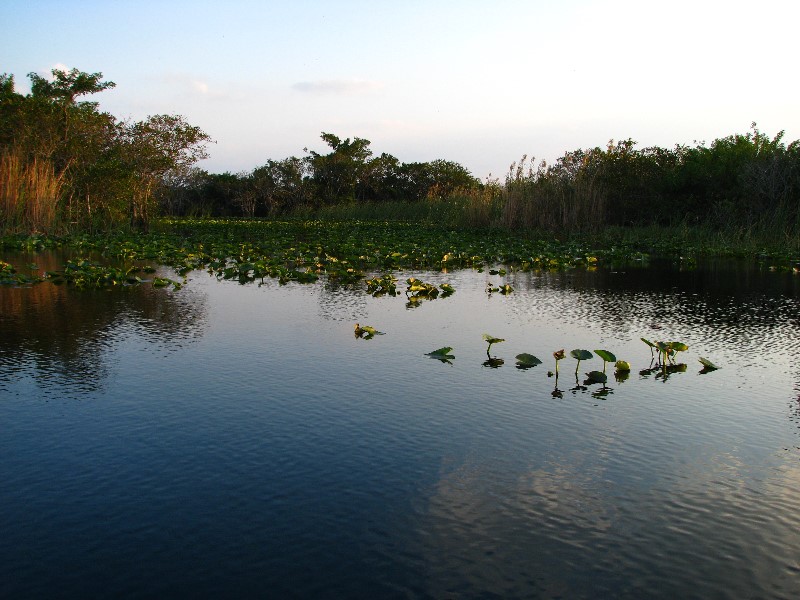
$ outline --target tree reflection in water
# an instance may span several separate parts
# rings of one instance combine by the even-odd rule
[[[68,386],[78,391],[92,391],[101,388],[107,372],[104,356],[108,347],[119,341],[126,331],[168,347],[177,347],[201,335],[205,325],[205,301],[203,296],[190,290],[175,292],[146,285],[106,290],[79,291],[64,285],[45,283],[20,288],[0,287],[0,361],[3,365],[4,378],[12,378],[23,372],[33,371],[38,384],[44,386]],[[62,259],[52,254],[43,253],[35,256],[37,267],[42,271],[58,269]]]

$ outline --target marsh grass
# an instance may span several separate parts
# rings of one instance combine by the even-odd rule
[[[30,162],[24,162],[19,153],[13,150],[5,150],[0,156],[0,220],[4,233],[51,233],[57,225],[59,205],[64,185],[64,171],[57,173],[49,162],[35,159]]]
[[[771,228],[763,224],[757,224],[747,227],[733,223],[723,228],[717,228],[701,224],[684,222],[676,225],[668,226],[651,225],[647,226],[611,226],[589,235],[581,236],[584,241],[599,247],[619,246],[629,248],[636,248],[653,255],[680,254],[687,256],[701,255],[754,257],[766,254],[800,260],[800,234],[781,228]]]
[[[457,189],[446,197],[432,196],[416,202],[395,201],[364,203],[351,203],[327,206],[319,209],[299,208],[291,213],[291,218],[314,218],[329,222],[354,221],[390,221],[428,224],[454,228],[492,228],[500,225],[499,220],[502,210],[499,188],[485,186],[479,189]]]
[[[597,172],[587,168],[578,169],[572,173],[555,171],[547,167],[545,161],[534,166],[534,160],[523,156],[519,162],[512,164],[506,177],[505,185],[500,190],[501,220],[504,227],[511,229],[527,229],[581,233],[598,231],[602,228],[606,206],[606,196]]]

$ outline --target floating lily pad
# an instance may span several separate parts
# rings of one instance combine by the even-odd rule
[[[543,362],[535,356],[531,354],[527,353],[522,353],[515,357],[517,361],[517,366],[521,368],[526,368],[535,367]]]
[[[362,326],[358,323],[355,323],[354,330],[355,336],[360,338],[367,339],[372,339],[376,335],[385,335],[384,333],[377,330],[373,327],[368,325]]]
[[[441,358],[443,357],[454,358],[454,356],[451,356],[450,353],[453,349],[452,347],[443,347],[428,353],[425,355],[435,358]]]
[[[443,347],[425,354],[430,358],[438,360],[444,363],[451,364],[455,357],[452,353],[452,347]]]
[[[719,369],[719,367],[717,366],[709,360],[703,357],[699,357],[699,362],[704,366],[704,370],[706,371],[710,371]]]
[[[600,371],[591,371],[587,373],[587,380],[591,383],[600,383],[605,384],[607,381],[607,375]]]

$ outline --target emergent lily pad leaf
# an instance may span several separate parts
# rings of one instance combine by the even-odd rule
[[[505,341],[504,339],[495,337],[485,333],[482,337],[488,343],[487,350],[487,358],[489,354],[492,344],[499,343]]]
[[[609,351],[605,350],[595,350],[595,354],[600,357],[603,361],[603,372],[605,372],[606,367],[606,363],[611,362],[615,362],[616,358],[614,354]]]
[[[605,362],[614,362],[617,360],[614,354],[609,351],[605,350],[595,350],[595,354],[601,358]]]
[[[589,350],[575,349],[570,352],[570,356],[580,361],[583,360],[587,360],[593,358],[593,355]]]
[[[581,361],[590,359],[594,356],[590,351],[582,349],[575,349],[570,352],[570,355],[578,361],[576,367],[576,377],[578,372]]]

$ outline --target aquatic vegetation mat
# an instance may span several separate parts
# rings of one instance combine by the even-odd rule
[[[360,283],[373,295],[397,294],[397,282],[390,273],[407,270],[489,269],[495,265],[505,265],[516,270],[593,268],[599,261],[638,258],[642,256],[615,248],[595,250],[584,244],[529,239],[505,232],[483,230],[467,231],[419,224],[383,221],[351,221],[335,222],[307,220],[164,219],[160,224],[159,231],[147,234],[128,234],[96,236],[82,235],[59,239],[38,236],[3,239],[0,248],[27,252],[61,246],[79,254],[99,254],[108,263],[136,264],[150,262],[172,267],[180,276],[195,270],[206,270],[218,277],[243,283],[272,278],[282,283],[312,283],[322,276],[345,285]],[[140,283],[129,272],[119,273],[120,265],[109,266],[105,275],[97,271],[105,266],[94,262],[91,276],[75,278],[75,265],[65,265],[59,279],[85,287],[104,287],[118,285],[120,281],[130,284]],[[455,292],[448,284],[438,287],[409,277],[407,295],[417,299],[433,299]],[[509,284],[492,285],[489,291],[507,294],[512,291]],[[506,269],[490,269],[489,274],[505,276]]]
[[[155,232],[94,236],[85,234],[62,238],[39,235],[0,238],[0,250],[27,252],[66,247],[83,266],[66,265],[53,276],[35,272],[21,277],[19,266],[6,267],[1,282],[17,285],[36,283],[48,278],[85,288],[151,283],[164,286],[163,279],[137,279],[134,269],[154,263],[173,268],[181,277],[194,270],[205,270],[219,278],[247,283],[272,278],[284,283],[312,283],[322,276],[344,285],[363,285],[368,293],[376,296],[397,294],[397,279],[391,274],[401,271],[447,271],[470,268],[503,278],[509,271],[588,269],[615,264],[647,261],[650,255],[629,244],[601,245],[588,241],[536,239],[504,230],[474,229],[450,229],[440,225],[387,221],[361,221],[202,219],[162,219]],[[411,277],[405,294],[412,303],[446,296],[456,291],[447,284],[437,287]],[[488,282],[486,293],[510,294],[514,290],[507,282]],[[673,253],[676,260],[691,267],[692,259],[681,246],[660,250]],[[97,254],[103,261],[89,260]]]

